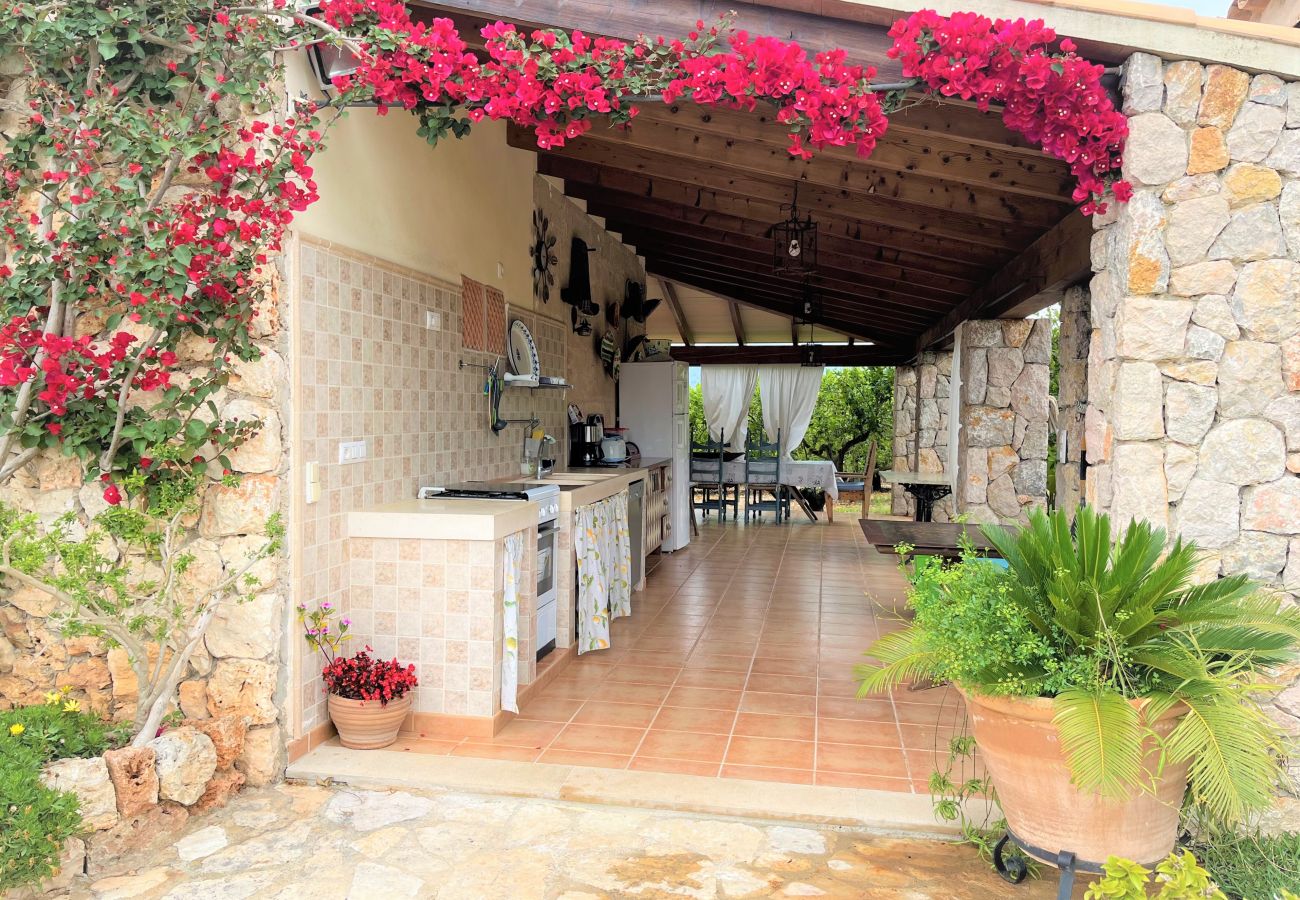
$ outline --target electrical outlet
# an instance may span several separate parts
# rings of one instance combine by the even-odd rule
[[[441,316],[440,312],[431,310],[426,310],[426,328],[432,330],[438,330],[441,326]]]
[[[339,443],[338,464],[352,464],[364,461],[367,457],[367,443],[364,441],[344,442]]]
[[[505,277],[506,271],[505,265],[501,262],[499,260],[496,264],[496,271],[498,279],[502,279]]]
[[[315,461],[310,461],[305,464],[305,503],[310,504],[316,503],[320,500],[321,492],[321,487],[319,475],[319,463]]]

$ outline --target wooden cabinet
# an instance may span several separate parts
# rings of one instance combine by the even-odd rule
[[[644,548],[647,554],[660,548],[667,536],[671,534],[671,517],[669,513],[669,499],[671,492],[672,473],[671,466],[666,463],[649,470],[646,484],[645,503],[645,513],[646,519]]]

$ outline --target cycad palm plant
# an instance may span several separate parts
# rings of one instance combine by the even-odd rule
[[[910,628],[884,636],[867,653],[881,662],[858,667],[862,696],[922,677],[950,681],[973,693],[1053,698],[1054,718],[1075,783],[1081,789],[1121,797],[1150,787],[1144,748],[1157,736],[1145,724],[1182,703],[1185,713],[1161,747],[1163,765],[1189,765],[1189,798],[1208,822],[1230,824],[1267,806],[1283,774],[1288,741],[1257,702],[1271,688],[1264,676],[1290,658],[1300,640],[1300,614],[1238,575],[1194,585],[1199,555],[1194,545],[1178,540],[1166,549],[1166,532],[1136,521],[1113,541],[1109,519],[1082,507],[1072,527],[1063,513],[1032,514],[1028,526],[1013,534],[997,526],[983,526],[984,534],[1009,565],[1003,574],[971,556],[944,572],[922,566],[908,599],[917,614]]]

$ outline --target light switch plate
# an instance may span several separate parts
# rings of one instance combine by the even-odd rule
[[[319,502],[321,494],[321,488],[319,474],[319,463],[315,461],[310,461],[305,464],[305,489],[304,494],[306,504],[313,504]]]
[[[426,310],[426,328],[432,330],[438,330],[441,326],[441,316],[440,312],[432,310]]]
[[[338,452],[338,464],[354,464],[365,460],[368,455],[366,440],[349,442],[340,442]]]

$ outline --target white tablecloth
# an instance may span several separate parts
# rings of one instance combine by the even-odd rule
[[[834,462],[823,460],[796,460],[784,459],[781,463],[781,480],[783,484],[799,488],[822,488],[831,499],[838,499]],[[727,462],[724,466],[724,482],[742,484],[746,481],[745,459],[741,458]]]

